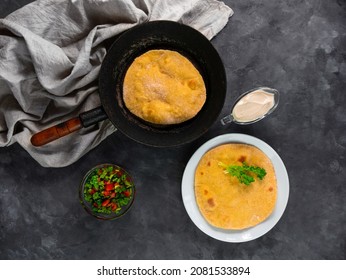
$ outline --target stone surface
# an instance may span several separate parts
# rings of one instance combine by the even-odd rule
[[[118,131],[73,165],[58,169],[43,169],[17,144],[0,149],[0,259],[346,259],[346,172],[346,112],[345,108],[346,54],[346,2],[341,0],[322,1],[306,0],[278,1],[228,0],[224,2],[232,7],[235,13],[228,24],[212,42],[220,54],[226,68],[228,83],[228,92],[222,115],[227,114],[233,102],[242,92],[261,85],[277,88],[281,92],[279,108],[269,117],[258,123],[248,126],[229,125],[224,127],[218,122],[200,139],[180,147],[160,149],[145,146],[128,139]],[[181,199],[181,181],[186,163],[197,148],[206,141],[218,135],[233,132],[243,133],[255,136],[265,141],[277,151],[285,163],[290,179],[290,197],[285,213],[279,222],[269,233],[251,242],[235,244],[214,240],[199,230],[188,217]],[[78,187],[84,173],[93,166],[105,162],[114,162],[126,168],[134,177],[137,188],[137,196],[132,210],[122,219],[109,222],[103,222],[90,217],[79,204]],[[0,1],[0,16],[4,17],[11,12],[31,1]]]

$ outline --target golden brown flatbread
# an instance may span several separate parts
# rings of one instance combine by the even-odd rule
[[[231,144],[224,144],[210,150],[204,154],[199,163],[195,172],[195,193],[197,204],[204,218],[212,225],[218,228],[226,229],[239,230],[251,227],[256,225],[267,219],[274,209],[276,203],[277,193],[277,183],[274,168],[270,159],[259,149],[251,145],[243,144],[233,143]],[[260,180],[254,175],[255,181],[248,185],[239,182],[238,178],[224,173],[224,169],[219,163],[221,162],[227,165],[242,165],[243,162],[250,166],[257,166],[265,169],[267,173],[263,180]]]
[[[123,96],[125,105],[131,113],[144,120],[152,123],[165,125],[181,123],[194,117],[200,111],[206,100],[206,88],[202,77],[198,71],[188,59],[175,51],[165,50],[150,50],[135,59],[127,71],[125,76],[123,88]]]

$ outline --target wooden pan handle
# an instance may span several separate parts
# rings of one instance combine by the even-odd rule
[[[37,146],[41,146],[60,138],[82,128],[82,124],[80,118],[76,117],[54,126],[46,129],[33,135],[31,138],[31,141],[32,145]]]

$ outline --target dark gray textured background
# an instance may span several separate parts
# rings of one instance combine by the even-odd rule
[[[226,68],[228,83],[228,93],[222,115],[226,114],[236,97],[244,91],[262,85],[277,88],[281,94],[280,106],[270,117],[259,123],[244,127],[232,124],[224,128],[217,121],[204,136],[190,144],[175,148],[160,149],[144,146],[128,139],[119,132],[115,133],[72,166],[59,169],[46,169],[41,167],[17,144],[0,149],[0,259],[345,259],[346,255],[346,109],[346,62],[346,1],[342,0],[281,0],[275,1],[227,0],[223,1],[233,8],[235,13],[228,24],[212,42],[220,54]],[[290,197],[285,213],[277,225],[263,237],[247,243],[236,244],[226,243],[212,239],[195,227],[185,211],[181,197],[181,180],[185,165],[196,149],[206,141],[218,135],[233,132],[239,132],[255,136],[265,141],[277,151],[285,163],[290,179]],[[137,188],[137,197],[132,210],[122,219],[109,222],[103,222],[90,217],[78,203],[78,186],[85,172],[94,165],[104,162],[114,162],[126,168],[133,174]],[[0,5],[0,17],[4,17],[16,9],[32,1],[28,0],[15,1],[1,0]]]

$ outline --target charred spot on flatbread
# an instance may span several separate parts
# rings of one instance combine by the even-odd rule
[[[238,161],[242,163],[246,161],[246,156],[245,155],[241,155],[238,159]]]

